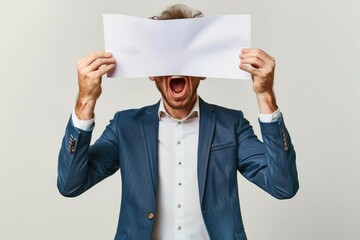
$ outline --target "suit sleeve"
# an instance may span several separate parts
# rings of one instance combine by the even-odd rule
[[[119,144],[117,134],[117,114],[110,122],[101,136],[92,146],[90,146],[92,131],[85,131],[75,128],[70,117],[68,122],[59,155],[58,162],[58,171],[57,186],[59,191],[63,196],[70,197],[76,197],[107,177],[115,173],[119,168],[119,163],[118,159],[119,153]]]
[[[287,199],[293,197],[296,193],[299,187],[296,165],[296,154],[288,131],[286,128],[283,117],[274,122],[268,123],[264,123],[260,122],[261,131],[263,142],[260,141],[254,133],[252,128],[248,121],[242,115],[241,118],[237,136],[238,140],[238,169],[243,176],[276,198],[281,199]]]

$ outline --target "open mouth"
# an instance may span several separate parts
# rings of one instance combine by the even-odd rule
[[[176,97],[181,97],[185,94],[186,90],[186,81],[185,77],[181,76],[171,76],[169,83],[170,88],[173,96]]]

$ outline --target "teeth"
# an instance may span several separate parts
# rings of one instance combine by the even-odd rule
[[[174,75],[175,76],[171,76],[171,79],[184,78],[182,76]]]

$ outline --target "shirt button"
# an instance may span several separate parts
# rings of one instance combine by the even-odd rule
[[[177,144],[181,144],[181,141],[179,140],[178,139]]]
[[[181,165],[182,163],[183,162],[179,162],[178,165]]]
[[[179,225],[178,230],[182,230],[182,227],[180,226]]]
[[[148,219],[151,220],[154,218],[154,214],[151,212],[149,213],[148,214]]]
[[[181,124],[180,120],[179,122],[177,122],[178,125],[182,125]]]
[[[181,208],[181,204],[178,204],[178,208]]]
[[[178,183],[179,186],[182,186],[182,183]]]

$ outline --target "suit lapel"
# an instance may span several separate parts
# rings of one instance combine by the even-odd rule
[[[147,161],[151,177],[154,194],[154,199],[156,199],[158,175],[158,133],[159,123],[158,114],[159,102],[157,104],[151,107],[141,119],[141,124],[147,152],[146,156],[148,161]]]
[[[198,174],[198,179],[199,189],[200,201],[202,204],[204,194],[208,163],[209,159],[210,150],[215,128],[215,115],[212,110],[210,105],[206,103],[200,98],[200,119],[199,130],[198,153],[198,168],[197,166]]]
[[[199,130],[198,153],[198,165],[197,169],[200,201],[202,203],[204,194],[208,163],[211,146],[215,128],[215,115],[212,110],[210,105],[206,104],[200,97],[200,119]],[[147,111],[145,115],[141,117],[141,125],[147,152],[146,156],[153,187],[154,199],[156,198],[158,183],[158,135],[159,123],[158,114],[159,102]]]

